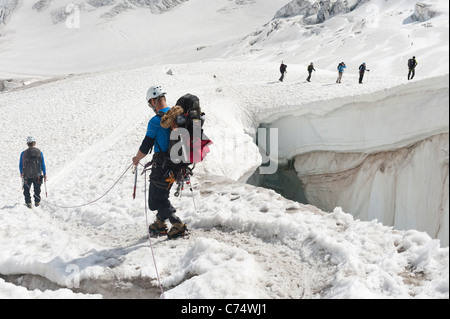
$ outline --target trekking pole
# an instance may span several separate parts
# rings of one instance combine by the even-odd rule
[[[46,181],[44,178],[44,186],[45,190],[46,198],[48,197],[47,194],[47,190]]]
[[[193,174],[193,169],[195,168],[196,164],[193,164],[195,165],[191,168],[188,168],[187,174],[188,178],[188,181],[186,182],[190,189],[192,197],[194,208],[196,213],[198,214],[194,196],[195,197],[192,180],[191,181],[191,177]]]
[[[192,197],[194,206],[195,212],[198,213],[196,206],[194,195],[194,191],[192,186],[192,182],[190,181],[188,181],[187,184],[189,184]]]
[[[137,198],[136,197],[136,193],[137,183],[138,169],[136,165],[134,169],[135,179],[134,186],[133,195],[133,199]]]

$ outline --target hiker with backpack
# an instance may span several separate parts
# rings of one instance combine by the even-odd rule
[[[47,180],[46,168],[43,153],[39,149],[35,147],[36,143],[36,139],[32,136],[28,136],[26,141],[29,148],[21,153],[19,163],[19,167],[20,175],[22,179],[23,191],[26,206],[31,209],[32,208],[31,189],[33,186],[35,206],[38,207],[41,201],[40,192],[41,194],[41,184]]]
[[[281,76],[279,80],[281,82],[283,82],[285,75],[287,72],[287,65],[282,61],[281,65],[280,66],[280,70]]]
[[[363,84],[363,79],[365,71],[369,72],[371,71],[367,69],[365,61],[364,63],[360,65],[359,70],[359,75],[360,73],[359,80],[359,84]]]
[[[344,70],[346,67],[345,63],[343,62],[341,62],[337,67],[338,73],[338,77],[336,81],[336,83],[341,83],[342,75],[343,77]]]
[[[150,210],[157,211],[156,220],[153,224],[149,226],[149,232],[152,237],[167,235],[169,239],[177,238],[185,234],[187,227],[176,214],[176,210],[171,204],[169,199],[170,193],[173,183],[170,179],[173,169],[170,167],[168,159],[169,158],[168,151],[170,140],[170,128],[163,128],[161,125],[161,118],[171,109],[167,104],[165,95],[166,93],[161,86],[151,86],[147,92],[146,99],[150,108],[157,114],[149,120],[146,135],[136,155],[132,160],[133,163],[136,167],[142,159],[148,154],[153,151],[153,157],[151,163],[151,171],[148,203]],[[169,231],[165,220],[168,220],[173,225]]]
[[[192,164],[194,165],[202,161],[210,151],[208,146],[213,142],[203,133],[203,127],[205,120],[205,116],[200,107],[200,101],[198,97],[188,93],[179,98],[175,106],[170,109],[161,119],[161,126],[164,128],[171,128],[171,140],[169,146],[170,165],[180,171],[184,171]]]
[[[415,74],[415,69],[418,63],[417,64],[416,58],[414,55],[412,58],[408,60],[408,70],[409,68],[408,76],[408,80],[412,80],[414,78]]]
[[[311,62],[307,69],[307,70],[309,74],[308,78],[306,79],[309,83],[310,82],[312,73],[312,72],[317,70],[314,69],[313,62]]]

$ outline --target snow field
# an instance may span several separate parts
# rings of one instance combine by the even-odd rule
[[[262,162],[255,140],[258,124],[289,120],[294,127],[298,116],[310,119],[321,143],[345,129],[351,137],[357,122],[373,119],[359,111],[345,113],[345,106],[364,103],[381,106],[384,98],[400,106],[406,101],[399,95],[414,91],[418,101],[428,102],[431,92],[441,89],[439,100],[448,100],[448,1],[426,1],[439,14],[427,21],[413,21],[417,1],[372,0],[347,14],[340,14],[318,25],[303,25],[300,17],[270,20],[290,0],[209,1],[186,1],[163,14],[152,14],[150,10],[131,10],[104,18],[113,7],[81,5],[80,20],[69,28],[62,17],[54,14],[73,1],[50,2],[48,8],[38,12],[32,8],[33,2],[23,2],[0,30],[0,78],[34,83],[30,86],[0,94],[1,195],[0,200],[0,298],[161,298],[148,240],[144,211],[144,176],[139,177],[137,199],[131,199],[134,176],[128,168],[143,138],[151,113],[143,98],[148,87],[157,83],[167,88],[169,105],[173,105],[178,97],[189,92],[199,96],[207,118],[205,132],[215,142],[207,159],[195,169],[193,194],[185,190],[182,198],[171,198],[178,213],[191,230],[190,238],[171,242],[161,238],[154,240],[155,255],[166,298],[430,298],[449,299],[448,248],[422,231],[393,229],[379,223],[385,207],[379,207],[377,220],[367,222],[356,219],[339,207],[324,211],[284,199],[273,191],[242,184]],[[48,196],[41,207],[31,211],[24,207],[18,168],[19,154],[26,148],[25,137],[33,134],[45,156],[48,172]],[[448,166],[448,146],[429,141],[419,148],[434,151],[433,156],[414,157],[413,168],[435,161]],[[415,54],[420,62],[414,82],[406,82],[406,61]],[[427,126],[389,147],[396,148],[430,135]],[[336,66],[341,60],[347,63],[342,85],[336,85]],[[278,83],[278,66],[282,59],[289,65],[285,83]],[[366,73],[364,85],[357,84],[357,69],[365,61],[371,73]],[[344,116],[345,125],[331,127],[325,118],[330,114]],[[430,220],[448,227],[448,199],[442,198],[444,217]],[[311,83],[306,83],[306,66],[313,61],[316,68]],[[391,179],[380,173],[372,184],[381,188]],[[311,155],[310,168],[330,167]],[[435,179],[437,171],[424,171],[417,177]],[[436,130],[434,134],[448,135],[448,123]],[[383,192],[379,192],[366,204],[376,206]],[[399,133],[412,122],[406,120],[397,127]],[[407,173],[400,182],[412,187]],[[385,135],[388,148],[393,134]],[[148,220],[152,222],[155,214],[148,212]],[[429,119],[426,109],[420,118]],[[443,190],[433,185],[434,194]],[[405,225],[412,219],[404,214]],[[410,209],[420,206],[411,201]],[[363,143],[358,149],[371,147]]]
[[[151,115],[144,98],[147,87],[158,82],[168,90],[169,104],[174,104],[177,97],[189,92],[199,96],[207,116],[206,132],[215,143],[205,161],[197,167],[193,179],[195,192],[185,190],[181,199],[171,197],[179,215],[192,231],[191,238],[174,241],[154,240],[155,256],[167,298],[448,298],[448,252],[426,234],[415,231],[395,231],[376,222],[360,222],[338,208],[332,213],[325,213],[312,206],[306,206],[286,200],[272,191],[235,182],[260,163],[257,149],[248,135],[258,122],[253,113],[259,108],[259,114],[272,113],[272,104],[266,103],[280,91],[292,93],[306,85],[302,81],[277,83],[269,78],[277,76],[262,66],[245,64],[200,63],[193,65],[179,65],[100,73],[74,77],[24,90],[12,91],[1,96],[3,132],[6,137],[0,141],[4,152],[1,185],[7,195],[2,197],[1,232],[5,247],[1,251],[0,273],[11,275],[30,274],[43,277],[63,288],[78,280],[84,294],[71,297],[97,297],[103,286],[114,278],[117,294],[128,292],[137,296],[159,296],[156,275],[147,240],[144,210],[144,177],[139,177],[137,200],[132,200],[133,175],[129,170],[113,190],[101,200],[89,206],[71,209],[62,209],[50,205],[75,206],[94,200],[107,191],[127,169],[145,133],[146,123]],[[18,175],[18,157],[23,148],[18,141],[29,134],[34,134],[45,156],[49,175],[47,204],[31,212],[23,206]],[[223,164],[219,155],[234,151],[231,144],[221,143],[228,139],[247,142],[246,152],[253,152],[253,162],[231,161]],[[282,95],[282,105],[294,105],[303,91]],[[23,295],[27,297],[67,296],[67,290],[60,288],[52,295],[47,292]],[[333,81],[333,74],[303,89],[310,91]],[[372,84],[359,90],[373,92],[382,88],[383,84]],[[3,295],[10,294],[11,284],[4,282],[0,287]],[[353,84],[345,84],[341,90],[353,90]],[[167,74],[168,67],[174,72],[172,76]],[[251,85],[253,78],[258,78],[256,85]],[[153,222],[153,214],[149,212],[149,221]],[[337,95],[346,93],[334,89]]]

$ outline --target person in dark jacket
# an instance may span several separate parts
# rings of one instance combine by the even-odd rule
[[[314,71],[316,71],[313,65],[313,62],[311,62],[307,69],[307,70],[309,74],[307,79],[305,79],[309,82],[310,82],[312,73]]]
[[[39,207],[41,200],[40,196],[42,183],[47,180],[46,167],[43,153],[39,149],[35,147],[36,143],[36,139],[32,136],[28,136],[27,141],[28,149],[22,152],[20,156],[19,165],[20,177],[21,175],[23,186],[23,192],[25,199],[25,203],[28,208],[32,209],[32,201],[30,192],[33,185],[35,206]]]
[[[360,65],[359,70],[359,84],[362,84],[363,79],[365,71],[369,72],[370,70],[367,69],[366,64],[367,63],[364,63]]]
[[[149,232],[152,237],[167,235],[170,240],[184,235],[187,228],[176,214],[176,210],[171,204],[169,197],[172,184],[168,179],[169,167],[166,167],[170,137],[170,128],[163,128],[161,125],[161,117],[171,109],[167,106],[166,97],[166,92],[159,86],[152,86],[147,92],[147,101],[150,108],[157,114],[149,120],[146,135],[136,155],[132,160],[133,165],[137,166],[144,157],[153,150],[152,167],[150,179],[149,195],[148,202],[150,210],[157,211],[156,220],[153,224],[149,226]],[[168,231],[166,220],[170,221],[172,228]]]
[[[408,80],[412,80],[414,78],[415,74],[415,69],[418,63],[417,64],[416,58],[414,55],[412,58],[408,60],[408,70],[409,68],[408,76]]]
[[[281,82],[283,82],[285,74],[287,73],[287,65],[282,61],[281,65],[280,66],[280,70],[281,76],[279,80]]]

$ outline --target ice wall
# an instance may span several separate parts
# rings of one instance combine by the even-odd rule
[[[419,85],[405,85],[366,97],[369,102],[351,101],[351,98],[341,100],[341,106],[324,115],[305,115],[281,117],[268,125],[279,129],[279,155],[281,162],[295,158],[295,167],[308,203],[330,212],[338,206],[347,212],[362,220],[377,219],[387,225],[391,225],[398,229],[413,229],[425,231],[433,237],[440,239],[443,245],[449,246],[449,183],[448,176],[449,164],[448,160],[449,142],[449,101],[448,76],[436,78],[425,80]]]
[[[316,152],[297,156],[295,160],[295,167],[304,186],[304,191],[309,203],[327,211],[331,211],[337,206],[342,207],[344,211],[352,213],[356,218],[363,220],[370,220],[377,219],[385,225],[392,225],[397,229],[414,229],[425,231],[433,237],[441,239],[443,245],[448,245],[448,184],[448,134],[440,134],[409,146],[393,151],[382,152],[371,154],[353,153]],[[329,163],[335,164],[332,171],[325,168]],[[314,170],[314,174],[306,173]]]

